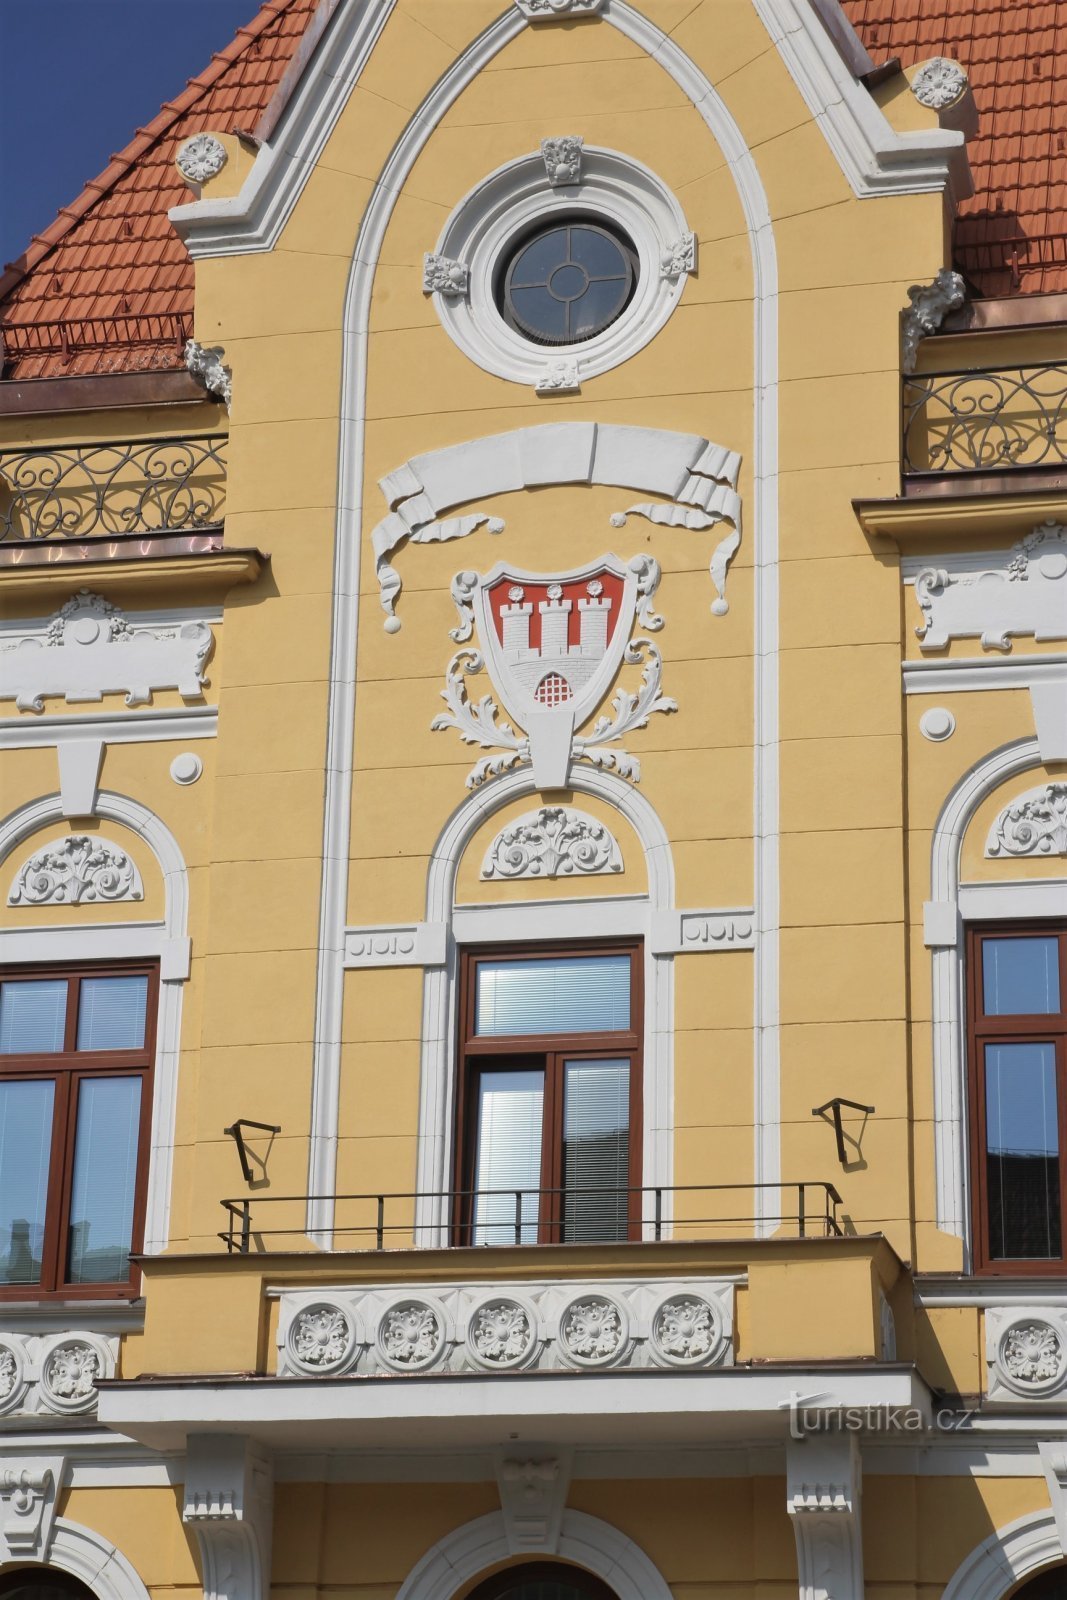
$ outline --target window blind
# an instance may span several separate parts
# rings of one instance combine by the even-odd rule
[[[629,1150],[629,1061],[623,1060],[573,1061],[564,1062],[563,1184],[564,1190],[564,1238],[569,1242],[598,1242],[626,1239],[628,1214]],[[600,1192],[574,1194],[574,1190]]]
[[[46,980],[11,981],[0,984],[0,1054],[39,1053],[53,1053],[63,1049],[67,991],[67,980]]]
[[[77,1050],[82,1051],[137,1049],[143,1047],[148,984],[148,977],[141,975],[83,979],[80,988],[77,1036]]]
[[[1054,1014],[1060,1009],[1058,956],[1057,938],[1036,937],[1027,938],[985,939],[982,944],[983,1002],[986,1015]]]
[[[476,1193],[472,1210],[474,1244],[515,1244],[516,1205],[514,1191],[522,1189],[520,1243],[535,1243],[537,1239],[538,1206],[541,1166],[544,1077],[543,1070],[484,1071],[478,1077],[477,1132],[474,1187],[477,1191],[504,1190],[503,1195]]]
[[[588,956],[535,958],[478,962],[476,984],[476,1032],[480,1035],[564,1034],[627,1030],[630,1026],[630,958],[626,953]]]

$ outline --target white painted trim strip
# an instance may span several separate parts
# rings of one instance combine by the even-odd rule
[[[1061,918],[1067,916],[1067,876],[1063,878],[960,885],[958,900],[960,915],[964,922],[983,920],[1005,920],[1019,918]]]
[[[151,741],[211,738],[217,735],[218,707],[211,705],[181,709],[135,710],[124,713],[99,713],[11,718],[0,718],[0,749],[39,748],[61,745],[68,740],[95,739],[105,744],[136,743]]]
[[[953,661],[949,663],[921,660],[904,662],[902,667],[903,687],[906,695],[1017,689],[1028,689],[1034,684],[1067,682],[1067,655],[1051,654],[1019,657],[1009,662],[1002,659],[978,658]]]

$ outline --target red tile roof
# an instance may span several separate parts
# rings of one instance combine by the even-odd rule
[[[1067,292],[1067,135],[1063,130],[1062,102],[1057,103],[1067,68],[1067,0],[842,0],[842,6],[876,63],[896,55],[906,67],[941,54],[958,61],[968,74],[979,116],[978,129],[968,146],[975,187],[975,196],[961,205],[954,229],[954,263],[981,297]]]
[[[120,372],[181,365],[184,340],[192,333],[193,264],[167,217],[168,209],[194,198],[173,162],[182,141],[200,131],[245,132],[253,129],[303,36],[317,0],[265,0],[256,15],[212,61],[135,137],[0,277],[0,328],[4,349],[4,379]]]
[[[337,0],[265,0],[255,17],[112,161],[0,277],[0,330],[4,343],[3,377],[18,379],[176,367],[193,322],[193,265],[167,218],[167,209],[192,198],[173,162],[178,145],[195,132],[252,130],[295,56],[317,4],[324,23]],[[1053,87],[1067,77],[1067,0],[842,0],[844,9],[876,62],[897,55],[906,66],[941,53],[959,60],[968,73],[979,112],[979,131],[969,145],[976,195],[962,206],[955,228],[955,262],[981,296],[1067,291],[1066,135],[1056,124]]]

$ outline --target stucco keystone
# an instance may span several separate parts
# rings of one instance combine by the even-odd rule
[[[9,1561],[47,1562],[54,1530],[57,1497],[63,1483],[66,1461],[62,1455],[31,1457],[19,1456],[0,1461],[0,1564]]]

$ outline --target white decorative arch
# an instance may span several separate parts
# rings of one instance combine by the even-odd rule
[[[643,1549],[614,1526],[583,1512],[564,1510],[556,1555],[596,1575],[613,1589],[620,1600],[672,1600],[669,1585]],[[508,1560],[513,1553],[507,1538],[503,1512],[494,1512],[461,1526],[445,1536],[422,1557],[400,1587],[396,1600],[451,1600],[460,1588],[493,1566]]]
[[[946,1586],[942,1600],[999,1600],[1016,1584],[1052,1563],[1065,1561],[1053,1511],[1042,1511],[1025,1515],[997,1530],[965,1557]]]
[[[336,1172],[355,703],[359,579],[362,527],[369,313],[376,265],[396,201],[419,154],[446,112],[489,61],[527,25],[518,7],[510,6],[449,67],[414,113],[385,163],[360,226],[345,302],[341,417],[323,842],[308,1190],[307,1229],[318,1244],[330,1244]],[[754,407],[752,452],[755,592],[755,722],[754,745],[755,923],[754,1075],[755,1183],[755,1204],[762,1231],[773,1231],[780,1210],[776,1186],[780,1175],[780,1100],[778,815],[779,811],[778,414],[777,262],[772,220],[757,163],[730,111],[708,78],[667,34],[623,0],[613,0],[602,19],[644,49],[684,91],[728,160],[745,218],[753,267]],[[196,216],[172,214],[193,252],[199,221],[225,229],[220,212],[197,208]],[[372,43],[350,41],[354,60]],[[385,16],[370,7],[377,28]],[[240,197],[231,217],[246,203]]]
[[[931,899],[924,907],[925,938],[932,951],[932,1031],[937,1227],[968,1242],[969,1196],[965,1045],[962,1020],[965,1014],[962,927],[960,916],[960,865],[965,832],[979,805],[1002,782],[1041,763],[1038,739],[1028,738],[1002,747],[971,767],[949,794],[934,829],[931,857]]]
[[[168,1241],[183,985],[189,974],[188,880],[184,857],[173,834],[155,813],[126,795],[102,790],[97,795],[92,815],[118,822],[143,839],[160,864],[164,886],[164,915],[162,923],[93,924],[80,918],[77,926],[5,931],[0,938],[0,948],[7,959],[75,960],[87,957],[159,957],[160,983],[144,1251],[149,1254],[163,1251]],[[25,839],[47,825],[66,820],[61,795],[53,794],[30,801],[0,821],[0,868]]]
[[[418,1202],[417,1225],[423,1244],[434,1242],[447,1222],[443,1192],[450,1187],[456,987],[456,955],[450,940],[446,964],[427,968],[424,976],[416,1191],[425,1198]],[[645,988],[643,1184],[670,1188],[673,1168],[673,1041],[674,961],[654,952],[645,937]],[[619,812],[632,827],[643,847],[648,877],[648,895],[627,899],[628,908],[641,912],[643,931],[649,932],[651,915],[675,908],[675,876],[668,835],[657,813],[642,794],[616,775],[593,768],[574,768],[568,784],[577,793],[594,796]],[[426,921],[452,926],[456,877],[465,848],[485,820],[514,799],[538,793],[529,770],[513,772],[468,795],[447,820],[432,853],[427,878]],[[583,896],[582,905],[598,905],[608,916],[620,897]],[[526,902],[513,908],[518,922],[544,909],[544,902]]]
[[[18,1560],[0,1565],[0,1572],[13,1570],[24,1565],[30,1570],[48,1571],[56,1568],[80,1580],[101,1600],[149,1600],[148,1590],[129,1560],[108,1540],[88,1527],[58,1516],[54,1522],[47,1562],[26,1564]]]

